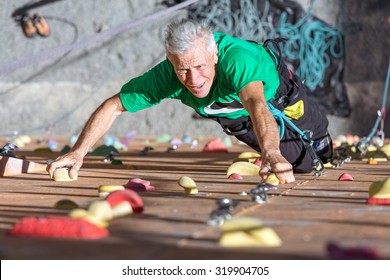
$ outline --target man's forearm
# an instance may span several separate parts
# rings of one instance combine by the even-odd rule
[[[263,151],[266,153],[269,151],[279,151],[279,147],[280,143],[278,127],[276,122],[272,114],[265,105],[258,105],[253,109],[252,113],[253,119],[252,117],[253,128],[258,140],[261,151]]]
[[[83,157],[87,154],[89,150],[107,131],[111,126],[114,121],[124,110],[119,98],[119,94],[108,99],[99,106],[91,116],[85,125],[77,141],[71,150],[77,153]]]

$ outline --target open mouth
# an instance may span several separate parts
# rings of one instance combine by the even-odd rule
[[[191,88],[195,90],[200,89],[205,85],[206,81],[205,80],[202,84],[195,86],[191,86]]]

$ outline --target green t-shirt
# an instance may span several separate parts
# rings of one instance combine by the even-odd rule
[[[205,98],[196,98],[178,79],[172,65],[168,59],[163,61],[141,76],[131,80],[122,87],[120,93],[120,97],[125,109],[131,112],[135,112],[158,104],[164,99],[168,98],[181,100],[182,103],[191,107],[203,116],[220,117],[224,117],[234,119],[244,116],[250,115],[242,106],[238,93],[248,84],[255,81],[263,81],[265,97],[267,101],[273,98],[279,85],[279,76],[273,59],[262,45],[231,37],[225,34],[214,32],[216,42],[218,45],[218,59],[216,76],[209,93]]]

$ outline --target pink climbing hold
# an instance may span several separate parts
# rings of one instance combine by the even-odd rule
[[[143,202],[141,198],[136,192],[129,189],[124,189],[126,190],[121,190],[115,191],[111,193],[106,197],[106,201],[110,204],[111,207],[114,207],[120,203],[126,201],[130,204],[132,208],[134,213],[139,213],[143,212]]]
[[[225,153],[229,151],[228,150],[224,143],[222,142],[218,139],[215,139],[210,141],[204,146],[203,151],[204,152],[212,152],[217,153],[221,152]]]
[[[262,159],[261,158],[257,158],[253,163],[254,164],[261,167],[262,165]]]
[[[109,233],[107,229],[95,225],[85,220],[59,216],[50,216],[45,218],[39,217],[27,217],[23,218],[8,231],[9,236],[30,237],[61,238],[91,239],[98,239],[103,238],[109,235]]]
[[[233,173],[229,175],[228,179],[237,180],[243,179],[243,178],[240,174],[236,173]]]
[[[136,192],[150,191],[154,191],[155,189],[155,187],[150,185],[150,182],[139,178],[135,178],[130,180],[124,185],[123,186],[127,189],[128,189],[132,190]]]
[[[348,173],[344,173],[337,179],[340,181],[353,181],[353,177],[349,174]]]

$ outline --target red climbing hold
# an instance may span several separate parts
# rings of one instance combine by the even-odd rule
[[[379,205],[389,205],[390,203],[390,198],[369,198],[367,201],[368,204]]]
[[[59,216],[50,216],[48,217],[28,217],[22,218],[19,222],[15,224],[13,228],[8,231],[8,234],[12,236],[58,238],[94,239],[104,238],[110,234],[106,228],[99,227],[85,220]]]
[[[349,174],[348,173],[344,173],[337,179],[340,181],[353,181],[353,177]]]
[[[124,201],[126,201],[130,204],[132,208],[134,213],[139,213],[143,212],[143,202],[141,198],[136,192],[129,189],[124,189],[126,190],[121,190],[115,191],[111,193],[106,197],[106,201],[112,206],[110,207],[114,207],[118,204]]]
[[[203,151],[204,152],[228,152],[228,150],[224,143],[222,142],[218,139],[215,139],[210,141],[204,146]]]

